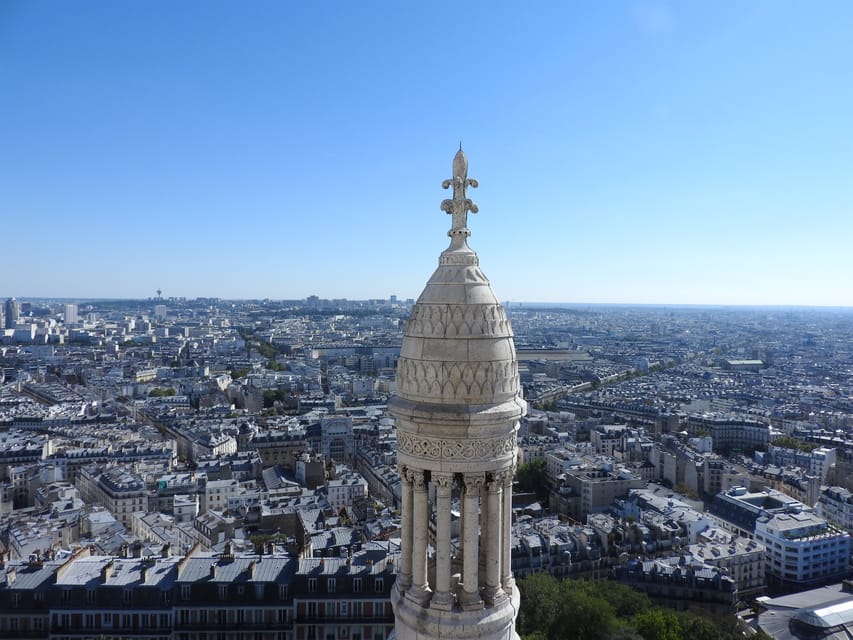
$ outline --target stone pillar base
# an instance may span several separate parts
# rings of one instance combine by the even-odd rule
[[[478,592],[472,593],[463,590],[459,595],[459,604],[464,611],[472,611],[479,610],[484,608],[484,603]]]
[[[435,592],[430,602],[430,608],[446,611],[452,610],[455,604],[455,597],[448,591],[443,592]]]
[[[488,603],[494,605],[502,602],[508,598],[507,595],[501,587],[485,587],[483,594],[483,599]]]
[[[411,586],[404,592],[404,597],[408,600],[420,606],[425,606],[430,600],[432,593],[429,589],[422,586]]]

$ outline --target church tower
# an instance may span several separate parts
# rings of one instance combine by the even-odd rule
[[[453,176],[441,184],[444,189],[452,187],[453,197],[442,202],[441,209],[451,215],[450,246],[440,255],[438,266],[415,305],[405,329],[397,373],[397,393],[388,406],[396,421],[398,463],[402,479],[402,555],[396,583],[392,593],[396,640],[489,638],[496,640],[517,640],[515,622],[520,600],[510,569],[512,484],[517,456],[517,424],[527,407],[521,395],[513,336],[508,320],[479,265],[477,254],[468,247],[467,214],[478,212],[477,205],[465,195],[468,187],[477,188],[477,180],[467,178],[468,162],[460,147],[452,162]],[[452,509],[458,507],[460,514],[459,537],[451,536]]]

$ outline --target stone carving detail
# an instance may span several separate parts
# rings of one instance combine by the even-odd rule
[[[510,468],[494,472],[492,475],[492,482],[490,482],[490,490],[495,491],[507,485],[511,486],[514,475],[514,468]]]
[[[478,494],[482,489],[485,483],[485,479],[484,474],[463,474],[463,481],[466,492],[466,497],[471,494]]]
[[[405,484],[411,485],[414,480],[414,470],[409,467],[401,467],[401,475]]]
[[[457,253],[441,253],[439,260],[439,264],[443,266],[446,265],[478,265],[479,263],[477,255],[473,252],[463,253]]]
[[[461,440],[435,438],[411,434],[398,430],[397,437],[397,446],[399,451],[424,459],[453,461],[458,460],[467,460],[490,459],[501,457],[516,451],[516,433],[506,437],[486,439],[467,439]]]
[[[406,328],[406,335],[416,337],[480,337],[484,336],[511,337],[512,333],[503,309],[498,304],[478,305],[441,305],[419,304],[414,307]]]
[[[442,189],[453,187],[453,195],[451,199],[444,199],[439,208],[452,216],[452,226],[448,233],[451,238],[455,236],[467,237],[471,234],[467,227],[467,212],[478,213],[478,207],[472,200],[467,197],[467,187],[478,188],[477,180],[467,178],[468,163],[460,143],[460,148],[453,160],[452,167],[452,173],[453,177],[442,182]]]
[[[416,470],[411,472],[414,489],[418,491],[425,491],[427,487],[426,479],[424,471]]]
[[[452,488],[455,476],[451,473],[431,472],[431,481],[439,488],[444,489],[449,491]]]
[[[482,398],[491,403],[495,396],[517,393],[519,387],[516,361],[475,362],[465,363],[411,360],[407,358],[399,358],[397,379],[401,396],[412,395],[426,397],[439,398],[443,401],[454,401],[467,402],[473,399]]]

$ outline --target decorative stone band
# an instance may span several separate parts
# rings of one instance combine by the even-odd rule
[[[498,458],[516,451],[517,445],[516,434],[504,437],[485,439],[459,439],[435,438],[398,431],[397,436],[397,446],[400,451],[419,458],[431,460],[457,461],[461,460],[466,461]]]
[[[498,304],[467,305],[431,304],[419,304],[414,306],[405,330],[405,336],[436,338],[512,337],[512,332],[503,309]]]
[[[439,256],[439,263],[441,266],[452,265],[473,265],[475,266],[479,264],[478,257],[476,253],[472,251],[446,251]]]
[[[517,365],[516,361],[474,362],[467,363],[411,360],[401,357],[398,361],[397,377],[400,395],[404,398],[434,402],[470,404],[502,402],[518,394],[519,385]]]

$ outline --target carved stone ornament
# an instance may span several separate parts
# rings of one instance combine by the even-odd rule
[[[466,497],[476,497],[472,494],[479,494],[485,483],[485,474],[463,474],[463,481],[466,492]]]
[[[466,461],[498,458],[516,451],[516,434],[498,438],[484,439],[443,439],[411,434],[398,430],[397,439],[397,446],[400,451],[420,458],[432,460],[462,460]]]
[[[468,402],[473,398],[484,398],[486,402],[492,402],[494,397],[517,393],[518,387],[518,373],[516,361],[472,362],[449,362],[412,360],[401,357],[398,361],[398,382],[401,396],[409,395],[438,398],[448,402]]]
[[[485,336],[502,337],[513,337],[504,310],[497,304],[473,305],[446,305],[425,304],[414,306],[405,331],[406,336],[434,338],[481,337]]]
[[[412,472],[412,477],[415,490],[420,491],[425,491],[427,487],[425,472],[417,470]]]
[[[437,488],[443,489],[448,491],[452,488],[454,480],[454,473],[431,472],[431,481],[435,484]]]
[[[453,187],[453,198],[443,200],[440,205],[441,209],[452,216],[452,226],[448,234],[454,242],[457,238],[463,240],[471,234],[467,227],[467,212],[478,213],[478,207],[471,199],[467,198],[466,187],[478,188],[477,180],[467,178],[468,162],[460,143],[460,149],[454,157],[452,165],[453,177],[442,182],[442,188],[447,189]]]

